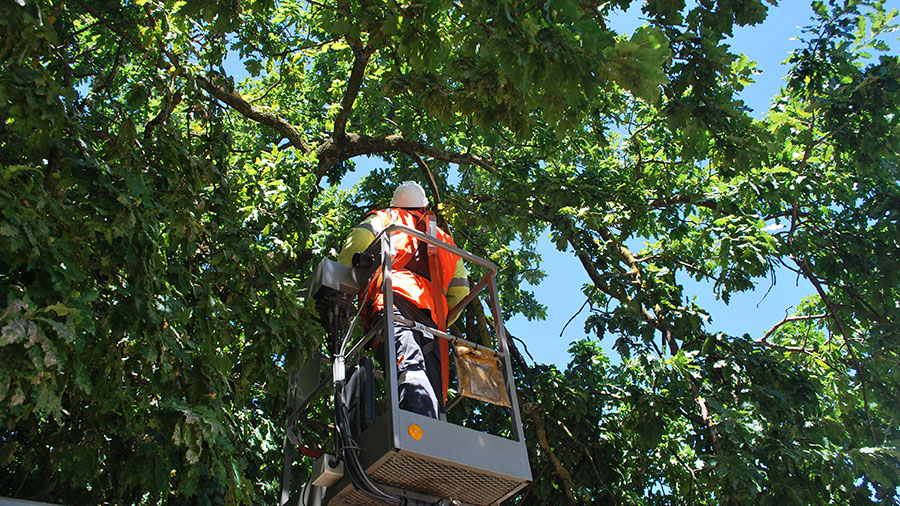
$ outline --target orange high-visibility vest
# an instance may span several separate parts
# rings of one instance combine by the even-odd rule
[[[438,330],[446,332],[448,311],[446,296],[449,285],[454,276],[457,263],[460,257],[446,250],[428,245],[429,279],[406,268],[419,246],[420,240],[405,233],[394,233],[391,239],[393,253],[391,275],[393,291],[395,295],[401,296],[415,304],[418,308],[430,311]],[[391,208],[369,212],[380,218],[384,228],[394,223],[401,224],[419,230],[451,245],[455,245],[451,236],[436,226],[434,214],[429,211],[423,213],[399,208]],[[449,379],[449,344],[446,340],[438,338],[441,357],[442,371],[443,395],[446,402]],[[373,283],[366,297],[367,301],[373,304],[373,312],[384,309],[384,297],[382,291],[382,281],[379,274],[379,279]]]

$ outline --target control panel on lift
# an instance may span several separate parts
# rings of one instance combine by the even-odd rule
[[[410,227],[393,223],[380,233],[365,254],[356,255],[353,268],[327,259],[318,264],[310,289],[327,334],[328,352],[316,355],[291,374],[289,397],[290,421],[286,436],[281,506],[416,504],[496,505],[515,494],[532,479],[509,357],[509,347],[499,306],[496,284],[497,267],[493,263]],[[394,307],[391,279],[391,235],[404,233],[461,257],[469,265],[479,266],[486,274],[459,304],[450,310],[450,321],[471,303],[481,304],[480,294],[486,292],[496,344],[494,348],[414,322],[388,310],[364,332],[358,330],[359,311],[355,306],[357,296],[371,283],[381,283],[385,307]],[[504,411],[508,426],[496,434],[450,422],[447,416],[435,419],[398,408],[396,347],[380,346],[385,356],[380,368],[371,357],[372,341],[392,342],[395,319],[450,342],[456,362],[455,398],[448,399],[447,413],[466,399],[475,405],[469,409],[482,410],[488,403]],[[334,412],[333,428],[334,450],[315,459],[312,476],[299,494],[290,495],[290,469],[302,444],[297,423],[302,424],[309,405],[325,396],[332,400]]]

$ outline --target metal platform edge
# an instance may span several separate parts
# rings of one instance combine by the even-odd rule
[[[511,497],[533,479],[526,447],[524,443],[398,409],[397,437],[391,433],[390,413],[383,413],[369,428],[356,438],[360,446],[367,450],[359,455],[361,462],[367,470],[375,469],[398,454],[406,454],[424,460],[459,468],[465,468],[479,473],[521,483],[520,485],[498,500],[496,504]],[[353,486],[345,475],[335,487],[330,487],[326,496],[326,505],[346,488]],[[413,423],[421,428],[422,438],[414,440],[407,429]]]
[[[27,500],[4,497],[0,497],[0,506],[61,506],[57,504],[31,501]]]

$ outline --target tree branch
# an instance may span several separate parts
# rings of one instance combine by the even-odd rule
[[[718,206],[719,204],[715,199],[700,195],[691,195],[679,194],[681,195],[676,195],[652,200],[649,205],[654,208],[663,208],[678,204],[688,204],[707,208],[711,210],[718,211]]]
[[[405,138],[400,135],[390,135],[382,137],[373,137],[347,132],[345,141],[339,145],[332,139],[327,140],[316,148],[318,155],[319,164],[316,178],[321,179],[333,165],[357,156],[391,152],[401,152],[411,156],[415,154],[424,155],[437,160],[464,165],[476,165],[494,173],[494,165],[491,160],[472,154],[458,153],[431,146]]]
[[[442,228],[450,232],[449,226],[446,220],[443,216],[440,209],[442,201],[441,200],[439,189],[434,176],[428,165],[417,152],[410,155],[416,162],[420,168],[434,196],[434,204],[432,208],[437,219],[437,224]]]
[[[305,154],[309,154],[310,150],[299,130],[286,120],[273,113],[255,108],[235,91],[230,92],[212,83],[206,76],[197,76],[196,80],[202,89],[218,100],[224,103],[245,117],[270,127],[283,135],[297,148]]]
[[[234,109],[244,116],[274,129],[290,140],[293,145],[307,155],[311,150],[298,130],[286,120],[270,112],[257,109],[250,104],[236,92],[230,92],[212,83],[206,76],[194,77],[199,86],[212,96]],[[109,23],[109,28],[123,39],[139,50],[143,51],[147,49],[115,23]],[[161,45],[160,51],[165,54],[171,64],[184,76],[190,78],[176,55]],[[105,20],[98,11],[83,0],[75,0],[78,4],[98,20]],[[148,13],[148,20],[155,24],[155,20]]]
[[[354,51],[354,59],[346,88],[343,95],[340,108],[334,121],[334,129],[333,136],[339,143],[346,137],[346,125],[354,103],[359,94],[365,71],[368,62],[375,49],[371,45]]]
[[[717,429],[713,420],[709,413],[707,405],[697,386],[690,377],[686,377],[685,380],[690,390],[695,403],[699,407],[701,418],[706,427],[710,436],[712,447],[717,456],[721,458],[723,454]],[[733,497],[730,502],[734,502]]]
[[[811,355],[815,354],[817,350],[800,346],[790,346],[780,345],[775,343],[771,343],[767,341],[758,340],[756,343],[765,346],[769,348],[777,349],[785,351],[794,352],[805,353]]]
[[[411,156],[416,162],[420,168],[435,198],[435,207],[441,204],[441,199],[438,186],[434,177],[434,176],[426,162],[421,157],[418,153],[413,153]]]
[[[772,334],[779,328],[783,325],[790,322],[825,318],[829,315],[826,314],[819,314],[815,315],[806,315],[785,317],[783,320],[777,323],[766,332],[764,336],[756,341],[758,343],[765,343],[770,336]]]
[[[850,342],[847,330],[842,320],[838,314],[838,309],[823,288],[819,280],[812,272],[806,261],[796,258],[792,257],[806,278],[812,283],[820,297],[829,309],[832,317],[838,326],[845,345],[853,361],[858,372],[857,376],[861,382],[864,407],[872,439],[874,445],[878,445],[869,404],[867,391],[868,387],[862,367],[858,357]]]
[[[567,504],[574,506],[577,504],[574,494],[574,482],[570,471],[563,465],[550,446],[541,414],[536,405],[529,403],[522,406],[523,410],[532,420],[535,426],[540,446],[552,463],[557,475],[562,482],[565,493]]]
[[[589,277],[597,288],[603,292],[617,299],[624,305],[631,302],[632,298],[622,290],[616,291],[603,281],[601,276],[588,255],[577,246],[574,241],[569,240],[569,242],[586,271]],[[662,333],[663,339],[670,347],[670,351],[674,354],[678,352],[678,347],[672,336],[667,324],[655,316],[646,308],[640,305],[641,317]]]
[[[605,241],[611,242],[615,245],[617,254],[621,260],[628,268],[627,275],[632,278],[631,284],[641,291],[645,288],[641,275],[637,259],[626,246],[622,244],[605,226],[595,229]],[[668,345],[670,352],[674,355],[679,351],[679,345],[675,340],[668,323],[658,316],[663,308],[658,304],[653,307],[655,314],[641,304],[640,308],[643,319],[650,323],[661,332],[663,345]],[[579,253],[579,257],[585,267],[592,264],[588,256],[570,241],[574,250]],[[631,302],[632,298],[624,290],[619,293],[618,298],[623,302]],[[598,273],[596,277],[600,278]]]
[[[163,97],[159,113],[145,124],[143,135],[145,140],[149,139],[152,135],[154,128],[160,124],[168,120],[175,109],[181,101],[182,97],[181,91],[179,90],[174,93],[168,93]]]

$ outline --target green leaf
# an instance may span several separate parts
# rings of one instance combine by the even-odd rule
[[[6,346],[23,341],[29,333],[29,326],[33,326],[33,323],[23,319],[15,319],[6,324],[0,331],[0,346]]]
[[[136,109],[145,105],[148,97],[147,87],[140,85],[135,85],[128,93],[125,98],[127,106],[132,109]]]
[[[635,96],[650,102],[654,102],[658,99],[662,85],[668,81],[663,69],[665,63],[670,55],[665,36],[661,30],[644,26],[637,29],[629,41],[621,41],[604,51],[611,74],[616,83],[629,91]]]
[[[66,316],[72,314],[78,314],[78,311],[70,308],[61,303],[57,303],[52,305],[45,307],[43,311],[47,312],[51,311],[55,312],[59,316]]]
[[[260,75],[262,68],[262,64],[259,60],[253,59],[249,59],[244,61],[244,65],[247,71],[250,75],[255,77]]]
[[[339,35],[345,35],[349,32],[350,28],[350,21],[345,17],[340,15],[335,19],[331,29],[332,33]]]

